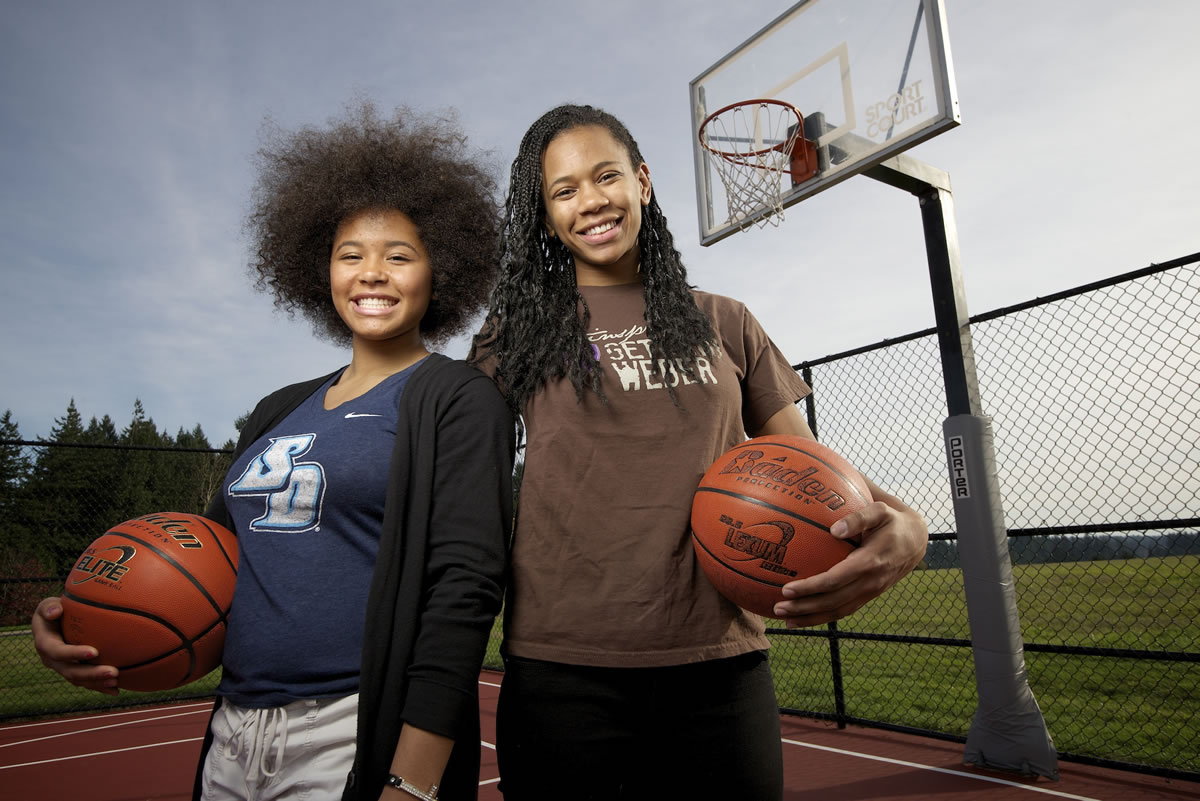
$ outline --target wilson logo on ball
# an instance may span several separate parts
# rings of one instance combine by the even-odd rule
[[[188,529],[189,521],[185,519],[174,518],[159,514],[152,514],[139,518],[148,523],[155,525],[184,548],[203,548],[203,543]]]

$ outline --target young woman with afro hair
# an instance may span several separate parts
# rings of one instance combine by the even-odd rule
[[[239,572],[223,658],[223,673],[196,783],[196,798],[475,799],[480,749],[477,680],[492,622],[500,609],[510,523],[515,421],[493,383],[476,369],[427,350],[470,325],[493,283],[497,212],[494,180],[451,120],[419,117],[402,108],[386,119],[364,103],[326,127],[274,133],[260,153],[258,181],[248,225],[254,246],[251,270],[279,307],[308,317],[318,334],[349,345],[350,363],[332,373],[280,389],[260,401],[242,428],[231,469],[205,514],[239,535]],[[121,679],[113,666],[86,664],[96,649],[65,644],[59,631],[60,603],[51,597],[34,614],[35,644],[44,662],[75,684],[114,694]],[[237,359],[277,359],[268,343],[246,342]]]
[[[722,598],[700,571],[689,538],[690,506],[699,478],[718,456],[750,435],[813,435],[794,404],[810,391],[741,302],[692,289],[651,183],[650,171],[628,129],[610,114],[590,106],[564,105],[547,112],[528,129],[513,164],[502,228],[499,281],[470,359],[494,377],[523,426],[527,442],[505,613],[505,667],[497,718],[498,758],[505,801],[652,799],[672,798],[777,801],[783,795],[780,727],[762,619]],[[874,502],[833,533],[863,543],[843,563],[820,575],[788,584],[774,612],[790,627],[818,625],[848,615],[913,569],[924,552],[928,532],[919,514],[873,484]]]

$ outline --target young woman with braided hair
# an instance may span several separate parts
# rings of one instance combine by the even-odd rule
[[[249,227],[253,242],[252,270],[281,307],[302,312],[319,334],[349,347],[349,364],[332,373],[282,388],[261,400],[242,427],[230,470],[205,514],[238,534],[239,570],[223,655],[223,673],[194,791],[197,799],[396,801],[418,798],[466,801],[477,798],[480,757],[478,675],[502,593],[510,525],[515,422],[492,381],[477,370],[427,349],[470,326],[496,276],[493,250],[498,222],[493,180],[452,120],[419,117],[404,109],[385,119],[365,104],[326,128],[308,128],[273,139],[263,151]],[[75,684],[115,695],[119,672],[89,645],[69,645],[61,639],[61,604],[52,597],[39,604],[33,619],[35,645],[44,663]],[[270,344],[247,342],[238,357],[251,360],[279,359]]]
[[[506,608],[503,681],[497,717],[501,788],[509,800],[711,798],[769,801],[782,797],[780,729],[763,621],[728,602],[706,581],[692,554],[688,524],[692,494],[702,474],[719,455],[749,435],[812,434],[794,403],[810,392],[741,302],[691,289],[636,141],[613,115],[589,106],[565,105],[551,110],[529,127],[513,165],[501,236],[499,281],[470,359],[494,377],[513,411],[522,417],[527,443]],[[816,625],[846,616],[906,575],[923,555],[928,532],[920,515],[872,483],[876,502],[835,528],[835,535],[863,543],[846,561],[822,575],[789,584],[775,611],[791,627]]]

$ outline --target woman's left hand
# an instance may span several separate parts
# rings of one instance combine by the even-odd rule
[[[843,561],[821,574],[786,584],[782,589],[785,599],[776,604],[774,611],[791,628],[814,626],[840,619],[850,614],[891,587],[916,567],[924,556],[928,538],[927,526],[922,516],[864,476],[874,501],[863,509],[851,514],[832,526],[833,536],[860,544]],[[774,415],[756,432],[756,436],[780,434],[815,438],[806,421],[794,405],[788,405]]]
[[[919,514],[868,481],[875,501],[865,508],[849,515],[830,529],[835,537],[862,543],[842,561],[822,574],[788,583],[783,588],[784,600],[776,604],[774,611],[791,628],[807,627],[831,622],[849,615],[894,585],[920,563],[924,555],[928,538],[927,526]]]

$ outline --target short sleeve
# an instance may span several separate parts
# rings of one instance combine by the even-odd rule
[[[793,404],[810,394],[812,390],[793,368],[750,311],[742,306],[742,332],[744,352],[746,361],[743,382],[743,420],[746,431],[752,436],[775,414],[788,405]]]

